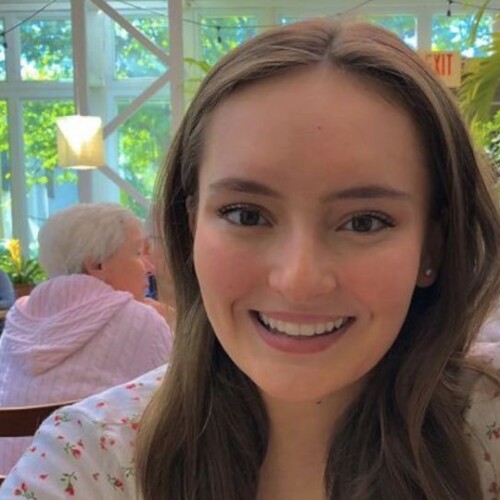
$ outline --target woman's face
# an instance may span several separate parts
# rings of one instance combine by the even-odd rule
[[[153,272],[153,267],[149,257],[146,253],[145,244],[145,234],[140,224],[132,223],[126,226],[124,230],[125,238],[123,243],[115,253],[109,258],[102,262],[101,278],[116,290],[131,292],[136,300],[143,301],[148,285],[147,274]]]
[[[199,204],[191,219],[194,238],[194,263],[205,307],[216,335],[228,355],[265,395],[289,401],[311,401],[342,393],[349,394],[386,353],[397,336],[405,319],[415,285],[429,286],[433,279],[422,272],[430,263],[426,240],[430,185],[417,130],[407,113],[352,76],[322,66],[288,74],[248,86],[234,93],[214,111],[207,130],[199,177]]]

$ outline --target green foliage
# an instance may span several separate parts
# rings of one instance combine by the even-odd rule
[[[491,121],[491,104],[500,86],[500,33],[493,32],[490,43],[485,48],[488,56],[483,59],[477,60],[468,65],[458,94],[461,106],[475,134],[482,134],[482,126]],[[485,0],[473,20],[468,43],[475,43],[485,19],[492,18],[486,11],[491,0]]]
[[[361,18],[368,22],[379,25],[396,34],[408,45],[414,48],[417,48],[416,31],[417,20],[415,16],[410,16],[406,15],[400,16],[394,16],[386,15],[382,16],[372,15],[364,16]]]
[[[13,284],[21,284],[19,283],[34,285],[46,279],[47,276],[37,259],[29,258],[25,258],[22,254],[19,240],[5,240],[0,248],[0,269],[6,272]]]
[[[466,117],[473,126],[477,126],[477,123],[488,121],[491,115],[491,104],[500,86],[500,33],[494,33],[492,42],[489,47],[490,53],[488,57],[474,61],[467,66],[467,70],[463,77],[463,81],[459,90],[459,97],[461,105]]]
[[[163,156],[169,141],[171,126],[171,107],[168,101],[152,100],[144,105],[119,128],[118,136],[119,148],[119,164],[125,179],[147,197],[152,197],[154,185],[159,164]],[[142,217],[146,216],[145,210],[132,199],[123,189],[120,195],[120,202]],[[130,101],[119,101],[119,112],[128,105]]]
[[[23,108],[24,135],[26,166],[26,180],[28,186],[39,184],[45,185],[53,180],[58,183],[71,182],[76,182],[78,176],[72,171],[64,171],[54,176],[58,161],[57,155],[56,132],[55,120],[59,117],[74,114],[74,104],[70,101],[57,101],[42,100],[38,101],[25,101]]]
[[[500,110],[493,115],[490,121],[480,122],[476,124],[475,133],[475,137],[478,141],[479,145],[483,147],[488,156],[491,160],[498,177],[500,178]]]
[[[115,77],[118,79],[124,79],[138,77],[155,77],[160,75],[165,72],[166,68],[156,57],[119,25],[115,25],[115,50],[116,54],[115,63]],[[128,18],[129,22],[149,39],[168,53],[169,49],[169,32],[167,22],[167,16],[163,17],[140,17]]]
[[[4,100],[0,100],[0,154],[3,153],[8,152],[8,131],[7,110],[7,102]]]
[[[20,28],[21,44],[21,75],[23,80],[50,81],[71,80],[73,76],[71,25],[70,20],[35,20],[23,24]]]
[[[254,16],[229,16],[225,17],[206,17],[202,18],[202,25],[200,28],[200,34],[202,53],[202,59],[211,66],[215,64],[221,57],[244,41],[256,35],[258,30],[253,26],[258,25],[258,19]]]
[[[483,16],[478,22],[474,15],[453,15],[449,17],[442,15],[433,16],[432,29],[432,50],[453,50],[460,51],[464,56],[471,57],[482,57],[487,56],[490,50],[493,17],[489,14]],[[471,33],[476,32],[475,38],[471,39]]]

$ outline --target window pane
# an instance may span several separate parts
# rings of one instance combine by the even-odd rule
[[[5,80],[6,78],[6,66],[5,55],[5,51],[3,47],[0,47],[0,81]],[[0,21],[0,32],[4,32],[4,22],[1,18]],[[6,40],[4,39],[0,39],[0,42],[4,42]]]
[[[370,16],[363,16],[363,20],[381,26],[390,31],[398,35],[406,44],[415,49],[417,48],[416,16],[380,16],[372,15]]]
[[[461,52],[463,56],[472,57],[483,57],[488,55],[485,49],[492,41],[492,34],[493,16],[489,14],[485,14],[481,20],[474,45],[472,47],[467,43],[474,21],[474,15],[453,15],[449,17],[442,15],[433,16],[432,27],[432,50],[456,50]]]
[[[123,28],[119,25],[115,23],[115,79],[122,79],[140,77],[155,77],[160,75],[165,72],[166,68],[157,58]],[[149,39],[168,53],[169,47],[169,42],[168,19],[166,17],[128,18],[129,22]]]
[[[56,118],[75,113],[73,101],[66,101],[38,100],[40,101],[24,101],[23,106],[23,115],[26,177],[28,193],[28,217],[32,241],[36,240],[39,228],[51,214],[73,204],[78,202],[77,177],[75,171],[68,169],[61,169],[57,167],[56,129],[55,122]]]
[[[221,57],[244,41],[256,35],[258,30],[254,27],[257,25],[257,18],[253,16],[233,16],[229,17],[206,17],[202,18],[201,34],[202,56],[203,60],[212,65],[216,63]]]
[[[307,19],[306,17],[288,16],[282,16],[280,19],[280,24],[284,25],[288,24],[292,24],[292,23]]]
[[[7,112],[7,102],[0,100],[0,165],[1,171],[0,194],[0,238],[12,238],[12,224],[11,201],[11,191],[10,178],[11,174],[9,156]]]
[[[169,141],[171,128],[171,108],[169,99],[162,100],[151,100],[145,104],[122,125],[118,128],[119,156],[119,165],[122,176],[145,196],[151,199],[153,192],[154,183],[160,162],[164,156]],[[120,202],[132,210],[139,216],[144,217],[148,216],[145,210],[132,199],[125,191],[121,189]],[[132,101],[126,100],[118,100],[118,111],[120,112]]]
[[[71,27],[70,20],[33,20],[22,25],[20,29],[21,43],[21,76],[22,80],[41,81],[50,81],[71,80],[73,76]]]

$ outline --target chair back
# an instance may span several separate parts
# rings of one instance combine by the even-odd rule
[[[56,410],[64,406],[73,404],[77,401],[69,401],[65,402],[53,403],[42,405],[19,407],[0,407],[0,437],[26,437],[33,436],[44,419],[45,419]],[[0,486],[3,482],[6,476],[0,476]]]
[[[0,437],[20,437],[33,436],[44,419],[45,419],[56,410],[64,406],[73,404],[77,401],[66,401],[41,405],[17,407],[0,407]]]

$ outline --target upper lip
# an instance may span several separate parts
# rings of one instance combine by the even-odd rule
[[[309,324],[334,322],[342,318],[351,317],[347,314],[338,315],[326,314],[296,313],[277,311],[271,311],[257,310],[256,313],[262,314],[272,319],[279,321],[291,323]]]

